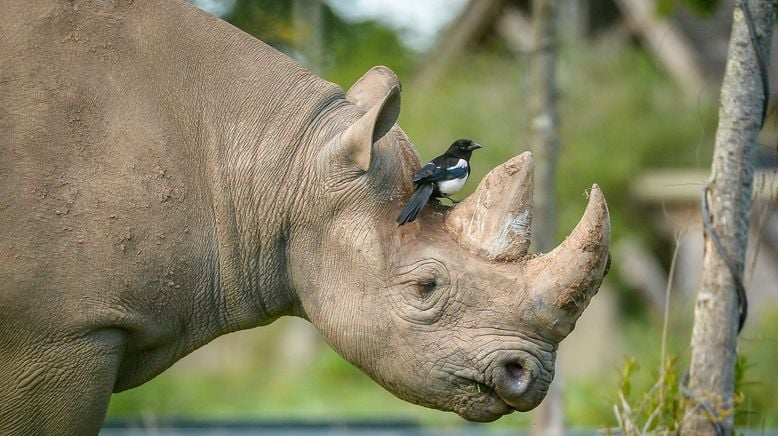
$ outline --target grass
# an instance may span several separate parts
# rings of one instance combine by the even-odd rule
[[[743,369],[740,382],[745,398],[736,415],[736,423],[741,426],[761,428],[778,428],[778,404],[775,400],[775,392],[778,392],[778,380],[775,376],[776,364],[778,360],[778,310],[774,309],[761,317],[765,320],[760,324],[749,328],[748,324],[739,340],[740,355],[748,358],[739,366]]]

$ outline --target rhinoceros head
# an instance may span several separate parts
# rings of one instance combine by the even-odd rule
[[[394,221],[413,189],[410,176],[419,168],[419,157],[403,132],[394,125],[399,112],[399,82],[390,70],[378,66],[366,74],[347,94],[354,115],[350,124],[337,131],[316,156],[318,194],[306,206],[314,209],[306,237],[301,238],[300,256],[306,260],[292,265],[292,274],[303,313],[337,351],[394,394],[413,403],[444,410],[451,410],[470,420],[489,421],[516,410],[527,412],[543,400],[554,375],[555,354],[560,341],[567,336],[601,283],[606,270],[610,229],[608,212],[602,192],[594,185],[582,221],[559,247],[545,255],[527,255],[532,214],[533,164],[531,153],[524,153],[493,169],[480,183],[476,191],[456,206],[429,205],[415,222],[399,227]]]

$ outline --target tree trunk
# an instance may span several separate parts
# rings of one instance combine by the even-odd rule
[[[556,78],[556,65],[558,46],[557,30],[559,14],[559,0],[533,0],[532,8],[535,49],[530,62],[531,96],[530,100],[531,122],[531,145],[536,158],[536,175],[534,200],[533,243],[537,252],[548,252],[556,246],[556,231],[557,225],[555,201],[557,156],[559,152]],[[557,367],[556,379],[534,417],[533,434],[547,436],[564,434],[564,416],[561,389],[561,375]]]
[[[556,183],[555,178],[559,149],[558,128],[556,76],[558,0],[533,0],[533,23],[535,50],[530,62],[530,77],[531,145],[536,158],[535,206],[533,223],[533,240],[536,250],[543,252],[551,251],[556,245],[556,209],[555,205]]]
[[[762,78],[743,9],[736,5],[725,76],[721,89],[719,120],[712,166],[709,201],[712,225],[737,273],[742,278],[747,247],[755,152],[761,123],[764,98]],[[738,328],[738,299],[733,276],[710,236],[706,231],[702,283],[695,305],[695,321],[692,334],[692,351],[688,391],[691,397],[688,401],[682,434],[732,434],[734,420],[733,408],[734,374]],[[774,0],[751,0],[746,3],[750,8],[761,53],[769,53],[775,6]]]

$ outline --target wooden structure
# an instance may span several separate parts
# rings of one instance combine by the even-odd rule
[[[699,208],[701,191],[709,173],[704,170],[663,170],[643,173],[632,182],[631,189],[635,200],[646,208],[651,217],[656,233],[668,241],[673,241],[678,234],[679,249],[673,286],[676,302],[689,305],[700,286],[703,254],[702,222]],[[763,310],[778,307],[778,295],[775,291],[775,285],[778,281],[778,216],[775,212],[778,208],[778,172],[773,168],[760,168],[756,173],[748,258],[746,265],[746,284],[751,310],[750,318],[758,318]],[[662,270],[657,270],[654,266],[658,264],[655,258],[647,263],[643,260],[652,257],[647,249],[636,242],[637,248],[631,247],[623,251],[620,243],[616,247],[616,252],[624,257],[614,269],[622,278],[636,273],[630,266],[641,265],[637,274],[650,278],[646,280],[623,280],[632,284],[645,296],[647,301],[657,301],[657,285],[665,276]]]

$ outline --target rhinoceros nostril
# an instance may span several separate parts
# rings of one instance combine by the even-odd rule
[[[546,384],[538,377],[545,374],[540,373],[538,364],[529,356],[523,355],[526,353],[512,353],[512,355],[504,357],[497,361],[493,373],[494,390],[503,401],[515,409],[521,411],[528,411],[540,404],[546,392]]]
[[[528,374],[523,365],[518,362],[513,361],[505,364],[506,373],[508,380],[506,380],[511,386],[511,390],[514,395],[520,395],[526,392],[529,384],[528,381]]]
[[[510,364],[506,365],[507,369],[514,379],[519,380],[523,377],[524,370],[522,366],[520,364],[516,363],[508,363]]]

